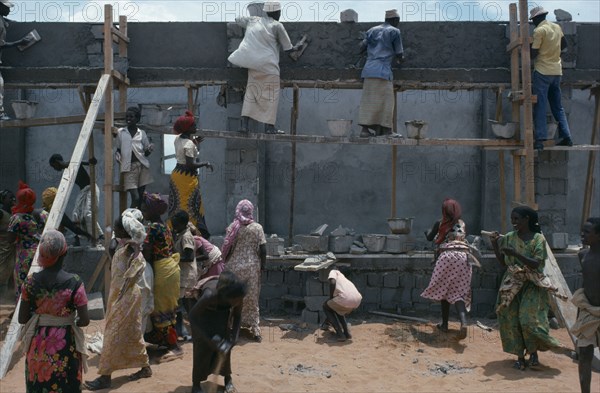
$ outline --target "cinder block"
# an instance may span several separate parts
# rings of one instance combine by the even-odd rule
[[[429,311],[429,309],[430,303],[420,302],[418,303],[414,303],[412,307],[415,311],[423,312],[425,311]]]
[[[103,298],[102,293],[98,292],[93,292],[95,293],[91,293],[87,296],[88,300],[88,315],[91,320],[102,320],[105,316]]]
[[[412,304],[412,287],[404,287],[402,290],[401,299],[401,303],[400,303],[403,308],[407,306],[408,305]]]
[[[546,195],[550,193],[550,179],[537,179],[537,180],[535,184],[536,191],[535,189],[536,195]]]
[[[497,275],[495,274],[483,274],[481,281],[481,288],[488,289],[495,289],[497,284]]]
[[[549,194],[556,195],[565,195],[566,197],[567,191],[567,183],[568,183],[566,179],[551,179],[550,181],[550,185]]]
[[[103,24],[95,24],[91,26],[90,30],[93,35],[95,39],[103,40],[104,36],[104,28]]]
[[[262,286],[261,291],[261,297],[263,297],[266,299],[281,298],[282,296],[287,294],[287,289],[285,286],[281,285],[274,285],[267,283],[267,284]]]
[[[266,239],[267,241],[266,247],[267,249],[267,255],[272,256],[280,256],[284,254],[284,238],[270,237]]]
[[[284,310],[283,300],[279,298],[275,298],[271,299],[267,299],[268,309],[270,312],[274,312]]]
[[[343,10],[340,14],[340,22],[345,23],[357,23],[358,21],[358,14],[355,10],[351,9]]]
[[[432,302],[434,303],[430,303],[429,307],[429,311],[436,313],[440,313],[441,311],[441,303],[439,302]]]
[[[346,275],[349,280],[352,281],[359,291],[367,286],[367,275],[359,271],[353,271],[355,272],[350,272]]]
[[[412,302],[418,302],[423,301],[423,298],[421,297],[421,293],[425,290],[424,289],[418,288],[413,288],[411,292],[411,296]]]
[[[363,301],[367,303],[373,303],[380,304],[380,288],[376,287],[367,287],[362,294],[363,296]]]
[[[381,286],[381,275],[377,273],[368,273],[367,276],[367,282],[368,286],[374,287],[378,287]]]
[[[397,273],[387,273],[383,275],[383,286],[387,288],[397,288],[399,285],[399,274]]]
[[[431,277],[430,275],[417,274],[416,276],[415,274],[415,288],[420,288],[424,290],[428,285]]]
[[[381,291],[381,300],[382,306],[383,304],[385,308],[391,308],[386,305],[390,304],[394,304],[394,308],[398,302],[398,298],[400,293],[397,289],[389,288],[383,288]]]
[[[336,253],[349,253],[349,252],[354,240],[354,236],[329,236],[329,251]]]
[[[472,275],[471,286],[473,288],[479,288],[481,285],[481,274],[477,273],[476,272],[475,268]]]
[[[300,285],[296,285],[292,286],[288,286],[288,293],[289,295],[298,296],[304,296],[304,288]]]
[[[319,312],[310,311],[306,309],[305,308],[302,312],[301,317],[302,321],[308,324],[314,325],[318,325],[319,323]]]
[[[267,278],[268,283],[273,284],[279,285],[284,283],[284,272],[282,271],[269,271],[267,272],[268,276],[268,280]]]
[[[244,31],[242,27],[236,23],[235,22],[231,22],[227,24],[227,38],[243,38],[244,36]]]
[[[302,285],[301,284],[301,272],[296,271],[292,270],[289,270],[284,272],[284,284],[288,286]]]
[[[330,267],[326,269],[322,269],[318,270],[318,275],[319,281],[321,281],[323,283],[328,283],[329,277],[329,273],[331,272],[332,268]]]
[[[101,54],[102,52],[102,45],[100,42],[96,42],[87,46],[87,51],[88,55],[91,54]]]
[[[552,233],[551,242],[551,248],[554,249],[566,249],[568,246],[568,233]]]
[[[477,315],[483,317],[487,316],[495,310],[495,304],[479,303],[476,308]]]
[[[474,289],[473,292],[473,304],[486,304],[495,305],[497,298],[497,291],[493,289]]]
[[[306,306],[306,308],[310,311],[321,311],[323,307],[323,303],[325,303],[328,299],[329,301],[329,296],[305,296],[304,298],[304,302]]]
[[[310,278],[306,280],[306,295],[309,296],[323,296],[325,295],[323,283],[313,278]]]
[[[232,53],[236,50],[237,50],[242,41],[242,38],[230,38],[228,41],[228,49],[227,47],[228,53]]]
[[[400,275],[399,285],[403,288],[411,288],[413,287],[415,282],[414,275],[411,273],[406,272],[402,272]]]
[[[329,241],[327,236],[321,236],[299,235],[295,235],[294,238],[294,243],[300,244],[303,249],[308,252],[324,253],[328,251]]]

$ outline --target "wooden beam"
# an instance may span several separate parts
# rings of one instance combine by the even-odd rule
[[[390,218],[396,218],[397,210],[396,202],[397,196],[397,146],[393,144],[392,148],[391,177],[391,207]],[[398,127],[397,123],[398,119],[398,108],[397,91],[398,90],[394,89],[394,99],[393,120],[393,124],[392,133],[398,133]]]
[[[119,41],[116,42],[119,43],[121,41],[128,44],[130,41],[129,36],[128,38],[125,32],[125,34],[117,28],[116,27],[112,27],[111,30],[112,35],[118,38]]]
[[[62,176],[55,199],[47,219],[44,231],[58,228],[67,206],[69,198],[75,183],[75,178],[77,174],[97,116],[100,108],[100,104],[110,79],[108,75],[103,75],[100,80],[99,83],[77,141],[67,169],[63,171]],[[14,348],[18,339],[21,326],[18,322],[19,307],[21,303],[20,297],[17,302],[17,306],[12,319],[8,331],[12,333],[7,335],[0,353],[0,379],[6,375],[13,355]],[[30,275],[41,270],[41,267],[38,262],[38,252],[36,251],[29,273]]]
[[[35,118],[16,120],[0,121],[0,128],[24,128],[48,126],[54,126],[72,124],[80,124],[84,122],[86,118],[86,113],[81,115],[77,115],[58,117],[39,118]],[[125,119],[125,112],[120,112],[115,114],[115,119],[121,120]],[[97,116],[96,122],[104,121],[104,113]]]
[[[118,71],[113,69],[111,73],[115,80],[121,84],[124,84],[128,86],[130,85],[130,80],[124,75]]]
[[[296,182],[296,165],[297,149],[296,142],[292,141],[291,146],[290,181],[290,200],[289,215],[288,240],[290,245],[293,243],[294,229],[295,194]],[[292,136],[296,136],[297,128],[297,121],[299,117],[299,87],[294,85],[293,92],[293,105],[291,113],[291,121],[290,132]]]

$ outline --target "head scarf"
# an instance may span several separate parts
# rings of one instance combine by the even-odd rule
[[[56,187],[49,187],[44,190],[42,194],[42,208],[48,212],[50,212],[52,206],[56,196],[57,192],[58,191]]]
[[[64,236],[61,232],[54,229],[51,229],[44,232],[41,237],[38,246],[38,264],[44,268],[47,268],[55,265],[59,258],[67,252],[67,244]]]
[[[540,228],[538,213],[530,207],[526,206],[518,206],[513,209],[513,212],[516,213],[522,217],[527,217],[529,218],[528,222],[529,230],[535,233],[541,233],[541,226]]]
[[[460,204],[455,200],[447,198],[443,201],[442,208],[442,218],[435,241],[436,244],[441,244],[446,240],[446,236],[451,229],[458,221],[461,218],[462,212]]]
[[[385,19],[398,18],[399,18],[399,14],[397,10],[398,9],[393,9],[385,12]]]
[[[143,215],[140,210],[131,208],[125,210],[122,214],[121,219],[123,226],[125,230],[130,236],[133,242],[138,244],[142,244],[146,238],[146,231],[145,227],[143,223]]]
[[[235,244],[239,230],[242,226],[246,226],[254,222],[253,214],[254,206],[249,200],[242,200],[237,205],[234,219],[227,231],[222,250],[222,256],[224,262]]]
[[[34,209],[34,205],[36,201],[36,193],[25,183],[19,180],[19,188],[16,194],[16,205],[12,207],[12,214],[25,213],[31,213]]]
[[[466,237],[466,227],[465,223],[461,220],[458,220],[458,221],[451,229],[448,233],[447,236],[448,241],[464,241]]]
[[[146,205],[150,216],[154,217],[158,217],[166,212],[168,208],[168,204],[163,200],[160,194],[151,194],[145,192],[143,196],[143,201]]]
[[[195,118],[192,112],[188,110],[185,114],[179,117],[174,124],[173,129],[176,134],[180,134],[189,132],[192,128],[195,123]]]

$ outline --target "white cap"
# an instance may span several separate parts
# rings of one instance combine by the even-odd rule
[[[542,6],[537,6],[530,11],[530,18],[528,19],[532,19],[540,15],[548,14],[548,10],[547,12]]]
[[[6,6],[10,8],[11,8],[15,5],[14,4],[7,0],[0,0],[0,4],[1,3]]]
[[[386,11],[385,15],[385,19],[398,18],[399,18],[399,14],[397,10],[398,9],[394,9]]]
[[[280,2],[274,1],[269,1],[265,2],[263,9],[264,12],[274,12],[279,11],[281,10],[281,6]]]

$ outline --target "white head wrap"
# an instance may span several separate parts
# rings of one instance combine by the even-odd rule
[[[146,238],[146,232],[144,224],[142,223],[143,219],[143,215],[140,210],[131,208],[125,210],[122,214],[122,220],[123,226],[126,232],[130,235],[132,239],[135,243],[142,244]]]

